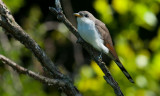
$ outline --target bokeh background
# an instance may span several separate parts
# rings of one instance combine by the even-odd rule
[[[109,59],[105,56],[103,58],[116,81],[118,82],[125,96],[160,96],[160,0],[62,0],[64,12],[69,20],[76,26],[76,21],[73,16],[73,12],[77,12],[83,10],[87,10],[91,12],[94,16],[104,22],[110,31],[115,47],[121,61],[131,75],[135,81],[135,84],[131,84],[126,78],[114,62]],[[54,6],[54,0],[3,0],[8,7],[11,11],[15,19],[22,28],[35,40],[59,68],[63,73],[68,75],[73,78],[75,84],[80,91],[84,96],[115,96],[113,89],[104,81],[102,72],[99,68],[95,62],[93,62],[87,52],[78,44],[76,44],[76,38],[68,30],[65,25],[57,20],[55,15],[51,13],[48,9],[49,6]],[[62,95],[57,88],[47,86],[25,75],[20,75],[16,73],[13,69],[5,65],[0,62],[0,96],[58,96]],[[29,50],[27,49],[10,35],[5,32],[1,27],[0,30],[0,54],[2,54],[14,61],[18,64],[36,72],[45,75],[40,64]]]

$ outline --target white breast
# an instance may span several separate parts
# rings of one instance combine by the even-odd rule
[[[103,42],[104,42],[101,37],[99,33],[98,32],[98,31],[95,26],[95,23],[91,20],[87,18],[83,17],[81,18],[77,18],[78,26],[78,31],[81,37],[87,42],[93,46],[93,47],[102,52],[102,51],[108,54],[109,51],[107,47],[104,46]]]

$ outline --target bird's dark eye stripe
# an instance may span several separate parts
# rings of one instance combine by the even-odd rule
[[[86,17],[89,17],[89,15],[87,14],[83,15]]]

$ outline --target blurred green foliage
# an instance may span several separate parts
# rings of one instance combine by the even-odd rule
[[[6,5],[10,7],[8,7],[12,12],[16,12],[25,4],[25,0],[3,0],[3,3],[4,1]]]
[[[160,0],[89,0],[71,0],[72,5],[75,12],[82,10],[87,10],[94,14],[96,17],[105,23],[110,31],[113,40],[115,44],[115,48],[118,54],[120,59],[135,81],[135,84],[131,84],[126,78],[114,62],[112,60],[109,64],[109,68],[112,74],[115,79],[119,84],[125,96],[160,96]],[[55,16],[48,11],[48,7],[54,5],[52,0],[51,4],[50,1],[46,4],[43,0],[3,0],[5,4],[9,7],[16,20],[31,37],[42,47],[64,74],[68,74],[72,76],[77,87],[84,96],[115,96],[113,89],[104,81],[102,72],[95,62],[91,61],[85,50],[78,50],[81,52],[77,53],[78,48],[73,47],[79,44],[75,44],[75,40],[70,40],[73,38],[70,34],[65,26],[61,23],[56,21]],[[0,61],[0,96],[60,96],[60,94],[56,88],[51,88],[27,76],[19,75],[15,72],[8,66],[4,65]],[[40,64],[28,49],[27,49],[21,44],[17,41],[13,39],[10,35],[5,33],[4,30],[0,29],[0,53],[6,56],[22,66],[29,69],[41,74],[43,73],[42,68]],[[84,57],[84,61],[78,66],[76,61],[76,57],[82,61]],[[79,54],[83,53],[83,57],[77,57],[82,55]],[[82,3],[87,2],[84,4]]]

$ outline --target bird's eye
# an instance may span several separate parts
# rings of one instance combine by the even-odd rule
[[[86,17],[89,17],[89,15],[87,14],[83,15]]]

